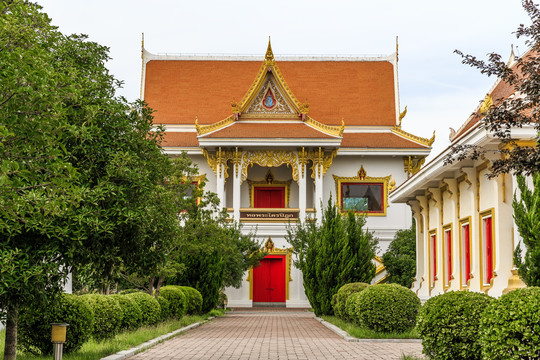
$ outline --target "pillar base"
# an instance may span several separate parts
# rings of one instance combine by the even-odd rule
[[[511,269],[512,275],[508,280],[508,284],[507,288],[504,289],[502,293],[503,295],[506,294],[511,291],[516,289],[523,288],[527,287],[527,286],[519,276],[518,274],[518,270],[515,268]]]

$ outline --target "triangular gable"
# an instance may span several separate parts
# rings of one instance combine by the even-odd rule
[[[276,80],[272,74],[269,72],[265,82],[251,103],[247,104],[245,112],[242,113],[242,118],[263,116],[266,118],[278,117],[282,118],[291,116],[295,118],[298,116],[298,112],[294,108],[294,104],[288,96],[284,96],[280,90]]]

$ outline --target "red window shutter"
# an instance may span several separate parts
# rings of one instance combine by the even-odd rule
[[[492,226],[492,218],[490,217],[484,219],[485,241],[485,248],[486,270],[486,275],[485,284],[489,283],[493,277],[493,249]]]
[[[464,262],[465,260],[465,283],[467,283],[470,279],[471,266],[470,247],[469,228],[469,224],[463,226],[463,228],[465,233],[464,244],[465,249],[464,253],[465,257]]]

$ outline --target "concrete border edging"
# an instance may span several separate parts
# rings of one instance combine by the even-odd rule
[[[206,320],[202,321],[189,325],[153,339],[143,343],[137,346],[130,349],[121,351],[114,354],[109,355],[100,359],[101,360],[124,360],[158,344],[188,330],[198,327],[203,324],[214,318],[215,317],[210,317]]]
[[[342,337],[345,341],[350,342],[373,342],[380,343],[384,342],[397,343],[420,343],[423,341],[420,339],[361,339],[350,336],[347,332],[333,324],[330,323],[318,317],[315,317],[316,320],[333,332]]]

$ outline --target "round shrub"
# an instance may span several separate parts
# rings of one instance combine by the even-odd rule
[[[228,301],[227,295],[222,291],[220,291],[218,298],[218,300],[217,307],[223,309],[225,308],[225,302]],[[202,312],[202,309],[201,310]]]
[[[169,301],[165,298],[159,295],[157,299],[160,306],[160,320],[163,321],[168,320],[170,317],[171,319],[170,305]]]
[[[346,307],[347,299],[354,293],[360,292],[369,286],[369,284],[360,282],[352,283],[343,285],[338,291],[336,295],[336,303],[334,309],[334,314],[339,317],[345,320],[348,320],[348,316],[346,311]]]
[[[345,308],[345,312],[348,320],[354,322],[358,324],[360,323],[360,320],[357,315],[356,308],[356,303],[360,292],[358,292],[351,294],[347,299]]]
[[[61,294],[53,303],[43,307],[35,307],[20,309],[18,323],[18,346],[20,350],[38,355],[44,355],[52,353],[53,348],[51,342],[51,323],[65,323],[69,324],[66,335],[66,341],[64,345],[64,352],[68,353],[80,349],[82,345],[90,339],[94,320],[93,313],[87,302],[83,300],[80,296],[69,294]]]
[[[171,316],[177,319],[181,318],[186,314],[187,308],[187,298],[183,290],[181,290],[179,286],[169,285],[161,288],[158,295],[163,297],[169,301],[170,307]]]
[[[453,291],[430,298],[421,308],[418,317],[417,330],[422,339],[423,351],[429,358],[443,359],[481,359],[481,348],[478,340],[481,314],[494,299],[486,294],[466,291]]]
[[[94,324],[92,332],[93,338],[98,341],[114,337],[120,330],[123,318],[123,311],[117,300],[112,296],[96,294],[81,295],[81,297],[86,300],[92,309],[94,316]]]
[[[187,314],[199,314],[201,311],[203,300],[202,296],[200,292],[194,288],[186,286],[179,286],[186,296],[187,300]]]
[[[492,302],[483,314],[480,324],[480,343],[482,347],[482,354],[484,359],[506,359],[510,360],[517,359],[540,359],[540,287],[531,287],[527,288],[514,290],[502,296],[497,300]]]
[[[403,332],[409,330],[415,326],[417,314],[420,307],[420,301],[416,294],[411,290],[397,284],[376,284],[368,287],[358,294],[356,304],[356,313],[361,324],[375,331],[382,332]]]
[[[158,301],[152,296],[146,293],[140,292],[134,292],[123,296],[129,297],[135,301],[141,310],[142,314],[142,325],[154,325],[159,322],[161,313],[161,309]]]
[[[126,290],[122,290],[117,294],[124,295],[125,295],[133,293],[142,292],[141,290],[137,289],[124,289]]]
[[[139,306],[135,300],[129,297],[124,296],[120,295],[111,295],[109,296],[117,300],[123,312],[123,317],[122,322],[120,326],[122,330],[132,330],[136,329],[140,327],[142,322],[142,314],[141,310]]]

